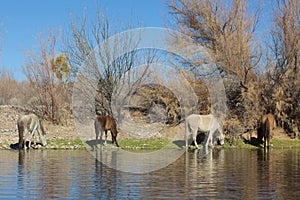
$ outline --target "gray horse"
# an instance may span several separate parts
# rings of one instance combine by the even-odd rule
[[[19,149],[21,149],[24,147],[25,150],[26,148],[26,141],[29,140],[29,144],[28,147],[29,149],[31,145],[31,141],[35,136],[35,132],[37,132],[39,136],[43,146],[44,146],[47,144],[46,139],[46,134],[43,127],[40,119],[34,114],[29,114],[27,115],[23,115],[18,118],[17,124],[19,135]]]
[[[198,129],[202,132],[208,132],[207,136],[206,137],[205,147],[207,147],[209,143],[212,148],[214,144],[214,142],[213,144],[214,139],[218,139],[219,142],[222,146],[224,143],[225,136],[224,136],[222,127],[219,120],[214,116],[210,114],[211,115],[203,115],[193,114],[188,116],[185,120],[185,132],[186,148],[188,148],[188,138],[190,134],[192,134],[193,140],[197,148],[199,149],[199,147],[196,140],[197,136]]]

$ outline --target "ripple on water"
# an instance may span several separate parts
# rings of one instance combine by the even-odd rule
[[[86,150],[38,150],[22,151],[0,150],[0,198],[25,198],[30,199],[73,198],[146,198],[150,199],[157,198],[180,199],[193,198],[224,199],[286,199],[299,197],[300,177],[300,155],[299,150],[273,150],[268,153],[258,150],[242,150],[234,149],[226,150],[215,149],[203,155],[200,151],[189,151],[173,163],[166,167],[154,172],[143,174],[132,174],[118,171],[111,169],[97,161]]]

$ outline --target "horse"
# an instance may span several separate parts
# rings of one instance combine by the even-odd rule
[[[99,130],[101,133],[100,138],[102,142],[102,136],[104,131],[105,133],[105,145],[107,142],[107,135],[108,129],[111,133],[112,141],[113,145],[115,143],[118,148],[119,146],[117,142],[117,133],[118,135],[117,126],[115,120],[110,116],[106,115],[108,116],[97,116],[94,123],[95,128],[96,138],[97,144],[98,142]]]
[[[274,115],[270,114],[262,115],[260,123],[261,123],[260,128],[261,128],[259,132],[258,130],[258,135],[257,139],[260,141],[264,140],[264,148],[270,146],[273,135],[272,131],[276,126],[276,121]]]
[[[23,115],[19,116],[18,121],[17,119],[17,124],[19,136],[19,149],[21,149],[24,147],[25,150],[26,148],[26,142],[28,139],[29,137],[29,143],[28,148],[30,149],[32,137],[33,139],[35,136],[35,131],[39,132],[38,133],[43,146],[45,146],[47,145],[46,138],[46,134],[43,126],[40,119],[34,114],[29,114],[27,115]]]
[[[212,148],[213,146],[213,141],[214,139],[218,139],[219,144],[223,146],[225,137],[223,133],[223,129],[220,123],[217,118],[213,115],[212,114],[208,115],[204,115],[192,114],[186,118],[185,123],[185,134],[186,148],[188,148],[188,138],[190,134],[192,134],[193,140],[198,150],[200,148],[199,147],[196,140],[197,136],[198,129],[203,132],[208,132],[208,134],[206,137],[205,147],[207,147],[209,143]],[[217,131],[219,133],[216,135]]]

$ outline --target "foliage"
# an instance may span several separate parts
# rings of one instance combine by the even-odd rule
[[[275,59],[270,61],[271,69],[272,70],[269,75],[273,87],[269,89],[272,91],[272,97],[271,101],[273,105],[273,109],[275,113],[280,126],[281,126],[293,137],[299,137],[300,125],[300,119],[299,121],[300,112],[300,68],[300,4],[299,0],[277,0],[277,8],[274,12],[274,20],[273,27],[271,31],[272,42],[270,46],[271,54]]]
[[[299,88],[299,59],[300,46],[299,37],[300,33],[299,22],[300,4],[299,0],[277,0],[274,11],[273,24],[270,34],[272,41],[267,41],[267,45],[271,51],[265,51],[260,47],[261,42],[255,40],[256,28],[259,21],[260,8],[251,8],[251,13],[247,0],[233,0],[224,2],[220,0],[174,0],[169,3],[170,10],[175,19],[177,29],[190,36],[192,40],[187,40],[180,35],[176,36],[172,44],[174,49],[179,49],[187,46],[191,43],[195,43],[205,48],[209,53],[213,60],[217,65],[224,82],[226,88],[228,111],[227,120],[225,123],[225,131],[233,141],[238,138],[244,133],[251,132],[258,128],[258,122],[261,115],[270,112],[275,114],[277,120],[282,127],[294,137],[299,136],[300,125],[299,114],[299,97],[300,93]],[[199,73],[195,73],[204,60],[199,57],[191,61],[195,64],[186,70],[194,72],[200,81]],[[265,62],[260,61],[264,53]]]

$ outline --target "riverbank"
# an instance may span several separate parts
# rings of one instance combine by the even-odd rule
[[[47,134],[47,146],[43,147],[39,144],[34,147],[40,149],[82,149],[86,147],[79,137],[75,127],[74,120],[68,118],[67,122],[64,126],[60,125],[55,125],[47,121],[42,121]],[[23,114],[24,110],[22,107],[14,106],[0,106],[0,149],[17,149],[18,139],[18,132],[16,124],[19,115]],[[121,148],[126,149],[158,149],[170,144],[174,135],[179,130],[179,126],[177,127],[166,127],[162,132],[158,138],[144,139],[145,140],[130,138],[122,133],[118,135],[118,142]],[[291,139],[281,130],[277,130],[273,143],[273,148],[300,148],[300,140]],[[225,142],[225,145],[221,148],[260,148],[263,146],[244,139],[245,140],[240,139],[235,141],[232,143]],[[174,148],[178,148],[179,145],[173,144]],[[110,136],[108,138],[110,141]]]

